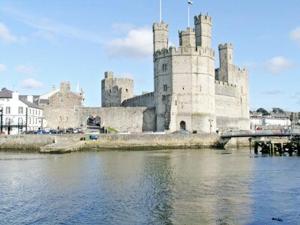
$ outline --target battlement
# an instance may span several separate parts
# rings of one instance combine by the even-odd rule
[[[164,31],[168,31],[168,24],[167,24],[163,22],[159,23],[154,23],[153,26],[153,31],[160,30]]]
[[[221,44],[218,46],[219,50],[228,49],[230,48],[231,49],[235,48],[234,47],[232,43],[224,43],[226,44]]]
[[[186,28],[188,29],[177,32],[180,34],[178,35],[188,35],[192,33],[195,35],[195,29],[191,28]]]
[[[113,79],[114,77],[114,73],[111,71],[106,71],[104,74],[105,79]]]
[[[205,48],[201,47],[194,48],[178,47],[179,48],[174,47],[170,47],[169,49],[158,50],[155,54],[154,57],[157,58],[170,57],[175,56],[186,55],[203,56],[213,58],[215,57],[215,53],[213,49],[209,48]]]
[[[133,82],[134,81],[130,78],[122,77],[115,77],[113,72],[111,71],[107,71],[104,73],[104,77],[105,79],[103,80],[113,80],[118,81],[116,80],[121,81],[127,82],[125,81],[129,82]]]
[[[246,73],[249,71],[245,68],[243,68],[233,65],[231,65],[231,70],[234,72],[242,73]]]
[[[237,85],[226,82],[221,81],[217,80],[216,79],[215,84],[217,84],[221,86],[228,87],[237,87]]]
[[[212,17],[208,16],[208,14],[204,15],[200,14],[200,15],[194,17],[194,21],[195,25],[197,25],[201,23],[205,23],[211,25],[212,25]]]

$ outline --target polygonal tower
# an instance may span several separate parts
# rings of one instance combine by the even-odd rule
[[[168,25],[163,22],[159,23],[154,23],[153,26],[153,41],[154,53],[159,50],[166,49],[168,48]]]
[[[211,48],[212,44],[212,19],[210,16],[206,15],[202,15],[200,14],[199,16],[195,16],[194,20],[195,26],[196,40],[196,44],[197,48],[199,46],[206,48]]]
[[[179,33],[179,48],[172,47],[167,50],[166,45],[167,38],[165,35],[163,40],[164,46],[157,47],[156,41],[154,41],[154,50],[156,50],[154,55],[155,100],[156,114],[156,126],[158,131],[163,131],[168,130],[172,132],[179,130],[187,130],[191,132],[214,132],[216,128],[215,105],[215,83],[214,52],[211,47],[211,32],[212,20],[210,16],[199,16],[195,17],[195,29],[187,28],[186,30]],[[154,38],[157,34],[154,28]]]

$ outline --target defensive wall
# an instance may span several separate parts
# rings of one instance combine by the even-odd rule
[[[101,125],[107,128],[111,128],[119,132],[130,132],[135,133],[155,131],[155,109],[151,108],[143,107],[111,107],[107,108],[93,107],[83,107],[78,111],[79,115],[78,114],[79,122],[78,127],[82,126],[80,125],[86,126],[88,118],[91,116],[99,116],[101,119]]]
[[[151,93],[148,93],[131,98],[124,101],[123,100],[122,106],[125,107],[151,107],[149,108],[155,107],[154,96],[154,92],[149,92]]]

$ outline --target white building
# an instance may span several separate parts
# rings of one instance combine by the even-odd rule
[[[264,116],[260,114],[256,114],[251,115],[250,124],[251,122],[251,128],[252,130],[263,129],[286,129],[290,127],[291,126],[291,122],[290,118],[286,115],[276,114],[278,115],[274,114],[268,116]]]
[[[2,127],[2,132],[6,134],[13,134],[11,135],[19,134],[26,131],[36,131],[44,127],[43,110],[39,107],[33,102],[33,96],[21,96],[16,92],[11,91],[7,89],[3,88],[0,92],[0,130]]]

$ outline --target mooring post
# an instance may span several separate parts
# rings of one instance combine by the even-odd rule
[[[249,140],[249,144],[250,154],[252,154],[252,138],[247,139]]]
[[[270,145],[271,150],[271,154],[273,157],[274,153],[274,145],[272,140],[271,143],[271,147]]]
[[[259,145],[257,141],[256,140],[254,147],[254,152],[257,156],[258,154],[258,149]]]

